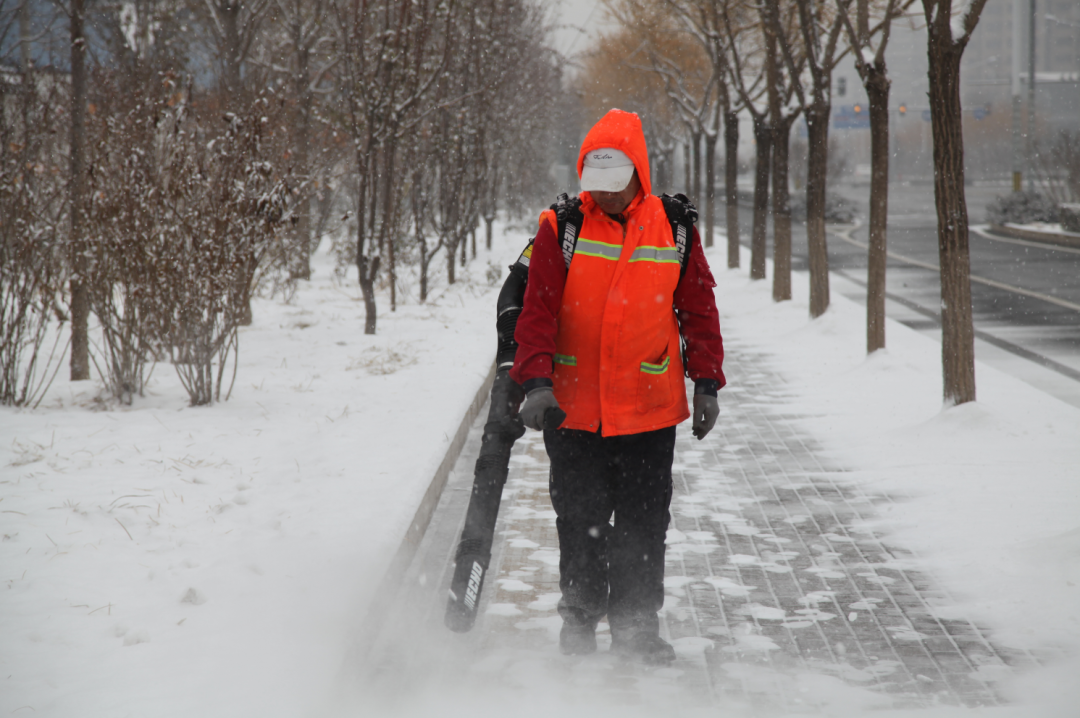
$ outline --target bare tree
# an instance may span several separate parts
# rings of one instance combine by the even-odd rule
[[[855,0],[855,24],[849,19],[850,4],[839,0],[838,9],[844,22],[850,44],[854,51],[855,66],[868,96],[871,139],[871,170],[867,298],[867,352],[871,353],[885,347],[885,287],[887,256],[887,230],[889,151],[889,98],[891,82],[889,78],[885,58],[892,21],[901,16],[914,0],[885,0],[884,6],[871,0]],[[873,46],[876,35],[877,47]]]
[[[434,224],[431,215],[431,204],[436,192],[437,179],[435,173],[431,172],[420,163],[415,163],[410,190],[411,214],[414,242],[418,255],[417,260],[419,272],[419,298],[422,303],[427,301],[429,293],[430,266],[438,251],[445,248],[442,236],[438,237],[433,247],[429,243],[429,230]]]
[[[484,138],[474,119],[475,102],[457,104],[438,110],[434,124],[434,153],[436,158],[437,182],[434,221],[440,244],[446,248],[447,282],[453,284],[456,280],[457,257],[460,250],[461,265],[465,264],[466,240],[469,233],[476,225],[484,188],[484,169],[483,158]],[[466,71],[457,75],[453,84],[460,82],[460,87],[454,87],[451,92],[470,92],[476,79],[472,73]]]
[[[685,130],[686,177],[685,192],[700,206],[702,202],[702,140],[712,136],[712,141],[706,149],[714,149],[722,116],[719,100],[723,66],[717,67],[707,55],[708,49],[695,34],[693,24],[686,16],[693,8],[655,0],[623,0],[620,4],[611,6],[612,12],[623,27],[634,28],[641,39],[639,46],[626,60],[636,69],[655,74],[662,82],[665,94]]]
[[[586,118],[598,119],[611,108],[616,107],[640,114],[653,168],[653,186],[665,190],[673,184],[673,160],[678,141],[680,117],[670,101],[662,79],[655,73],[647,62],[638,59],[647,40],[643,27],[624,25],[616,32],[598,39],[595,49],[585,56],[583,71],[576,77],[574,89]],[[576,146],[564,158],[569,163],[576,161]]]
[[[780,45],[790,72],[795,91],[804,109],[807,126],[808,146],[806,196],[810,286],[810,315],[817,318],[827,310],[829,303],[829,277],[825,219],[828,155],[828,131],[830,119],[832,71],[849,49],[839,41],[847,6],[852,0],[835,0],[840,9],[834,12],[827,0],[794,0],[798,13],[803,49],[810,82],[809,92],[804,86],[797,61],[789,44]]]
[[[354,143],[358,183],[356,202],[357,236],[355,259],[366,310],[365,333],[375,334],[377,322],[375,283],[385,255],[390,266],[391,305],[395,302],[394,244],[402,217],[400,209],[402,173],[398,174],[398,145],[404,133],[417,126],[430,110],[421,106],[441,76],[451,53],[455,5],[427,0],[355,0],[336,9],[342,58],[339,80],[345,105],[343,116]]]
[[[292,174],[295,180],[293,209],[291,219],[293,240],[289,247],[291,270],[294,278],[310,279],[310,258],[313,251],[312,241],[320,236],[317,231],[320,223],[325,224],[327,212],[318,212],[313,219],[312,211],[321,178],[325,178],[327,165],[330,161],[326,146],[318,142],[319,107],[318,98],[327,92],[326,84],[329,75],[341,60],[340,54],[335,51],[335,38],[330,25],[330,0],[274,0],[268,13],[267,35],[256,61],[284,79],[291,91],[292,118],[290,124]],[[285,65],[280,63],[281,57],[286,59]]]
[[[937,213],[941,292],[942,345],[944,400],[952,405],[975,401],[974,338],[970,282],[969,231],[964,185],[964,157],[960,92],[960,64],[963,53],[977,24],[987,0],[969,0],[954,9],[952,0],[922,0],[928,35],[929,97],[933,143],[935,202]]]
[[[729,10],[725,15],[725,29],[729,34],[729,45],[731,49],[730,80],[737,90],[744,108],[752,118],[756,155],[753,200],[753,221],[751,237],[751,258],[750,279],[765,279],[766,273],[767,229],[770,175],[773,138],[774,134],[767,103],[759,104],[767,92],[770,58],[775,58],[775,46],[770,44],[769,36],[775,41],[775,35],[764,33],[764,18],[759,12],[738,19]]]
[[[240,98],[250,85],[246,83],[245,73],[253,48],[257,43],[272,0],[194,0],[194,7],[201,18],[203,26],[209,31],[218,77],[224,91],[223,97],[228,105],[233,101],[244,101]]]
[[[739,232],[739,112],[744,107],[742,95],[739,91],[732,93],[727,79],[732,77],[732,57],[739,49],[739,37],[755,26],[750,18],[755,14],[751,4],[740,0],[719,0],[699,3],[701,9],[699,27],[714,67],[720,69],[720,104],[724,106],[724,185],[728,242],[728,269],[738,268],[740,263]]]
[[[766,79],[769,117],[773,130],[772,163],[772,196],[774,239],[773,301],[786,301],[791,299],[791,212],[789,188],[789,164],[791,127],[803,111],[800,104],[791,102],[794,95],[794,82],[779,58],[779,45],[784,45],[790,52],[800,44],[792,12],[782,12],[780,5],[766,3],[761,5],[766,43]],[[802,58],[797,58],[792,74],[798,74],[802,69]]]
[[[736,0],[717,2],[701,0],[666,0],[680,19],[684,28],[699,43],[712,69],[712,77],[716,87],[716,101],[707,122],[701,123],[705,142],[706,194],[705,202],[706,246],[712,247],[715,222],[715,154],[722,122],[724,130],[725,166],[726,222],[728,240],[728,267],[739,266],[738,238],[739,234],[737,196],[738,97],[734,98],[726,81],[730,73],[729,49],[728,44],[731,33],[725,31],[725,14],[721,11],[722,7],[729,11]]]

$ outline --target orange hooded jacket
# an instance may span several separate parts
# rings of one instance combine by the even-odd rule
[[[579,152],[578,171],[580,177],[586,152],[602,147],[624,151],[633,161],[643,188],[623,213],[624,225],[602,212],[588,192],[581,194],[584,220],[567,275],[557,322],[552,380],[556,398],[568,416],[561,428],[595,431],[600,428],[604,436],[632,434],[673,426],[689,417],[678,326],[672,300],[680,278],[680,266],[663,202],[652,194],[647,149],[638,115],[612,109],[588,133]],[[549,222],[557,232],[557,219],[550,209],[541,215],[540,223]]]

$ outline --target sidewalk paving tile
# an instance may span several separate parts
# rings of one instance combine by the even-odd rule
[[[812,438],[795,428],[799,416],[785,406],[792,390],[764,358],[729,344],[730,386],[721,391],[721,413],[713,434],[702,443],[680,430],[676,450],[662,630],[679,652],[675,668],[653,672],[653,677],[667,680],[685,705],[705,705],[724,700],[748,701],[762,710],[815,711],[814,680],[840,681],[869,705],[913,708],[935,705],[991,706],[1003,703],[991,682],[981,678],[1032,663],[1031,655],[999,650],[969,621],[936,618],[932,608],[951,604],[949,596],[918,570],[919,558],[887,544],[865,526],[879,506],[903,499],[866,493],[817,450]],[[540,435],[528,434],[516,447],[498,529],[502,541],[486,596],[482,651],[519,650],[557,656],[558,542],[547,492],[548,467]],[[630,670],[607,686],[633,692],[641,687]],[[562,660],[579,667],[590,660],[613,662],[604,656]],[[610,643],[603,622],[598,637],[601,653]]]
[[[700,443],[680,426],[676,446],[661,633],[675,646],[678,658],[673,667],[648,670],[619,661],[609,653],[610,637],[606,622],[599,624],[597,655],[565,658],[558,653],[558,540],[548,492],[548,463],[540,434],[531,431],[516,444],[496,530],[496,544],[475,629],[467,635],[450,634],[441,624],[453,552],[464,515],[480,433],[478,421],[405,582],[398,618],[387,626],[426,625],[427,637],[421,646],[385,638],[375,647],[374,678],[386,688],[409,685],[414,676],[458,670],[450,680],[462,684],[464,674],[497,675],[500,686],[557,686],[563,699],[585,694],[619,704],[691,708],[741,705],[760,715],[822,712],[838,699],[861,708],[1002,705],[993,680],[1035,663],[1033,655],[995,647],[972,621],[937,616],[934,611],[956,603],[920,569],[919,557],[884,541],[868,527],[880,508],[905,498],[871,493],[847,478],[850,467],[836,465],[799,426],[804,418],[790,409],[794,391],[763,357],[729,341],[726,366],[730,383],[721,393],[721,413],[713,433]]]

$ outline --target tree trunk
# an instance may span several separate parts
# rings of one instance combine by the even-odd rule
[[[767,224],[768,214],[770,166],[773,132],[766,115],[754,117],[753,125],[756,144],[756,160],[753,205],[753,226],[752,231],[750,279],[765,279],[766,275]]]
[[[791,214],[788,181],[788,170],[790,131],[793,118],[780,120],[776,125],[773,139],[772,176],[773,200],[774,255],[773,296],[774,301],[787,301],[792,299],[791,280]]]
[[[715,225],[715,157],[718,137],[714,134],[707,134],[705,140],[705,156],[706,182],[705,195],[706,209],[705,213],[706,229],[704,244],[706,248],[711,248],[713,244],[713,236]]]
[[[871,143],[871,173],[867,296],[867,352],[871,353],[885,347],[885,307],[887,248],[886,228],[888,201],[889,143],[889,112],[888,107],[890,84],[884,62],[870,66],[865,84],[869,100]]]
[[[421,222],[418,217],[416,220],[416,232],[417,244],[419,248],[419,298],[421,303],[426,302],[428,291],[428,275],[431,258],[428,253],[428,249],[426,240],[421,231]],[[415,213],[415,204],[414,206],[414,215]]]
[[[827,171],[829,104],[816,101],[806,111],[808,138],[808,154],[806,196],[807,214],[807,231],[810,283],[810,315],[815,318],[822,315],[829,306],[829,276],[825,221]]]
[[[419,281],[420,303],[426,302],[428,291],[428,260],[424,253],[427,247],[421,244],[420,272]]]
[[[701,132],[695,132],[691,134],[693,170],[692,177],[692,192],[690,196],[691,200],[700,206],[702,195],[702,189],[701,185],[702,177],[702,173]]]
[[[728,268],[738,268],[740,264],[738,197],[737,179],[738,167],[739,118],[737,113],[730,112],[725,115],[725,184],[726,206],[727,249]]]
[[[360,282],[365,308],[365,334],[372,335],[376,334],[377,318],[377,309],[374,288],[375,279],[377,275],[381,257],[377,256],[370,258],[363,253],[363,229],[359,229],[360,235],[358,242],[360,249],[357,260]]]
[[[948,24],[944,24],[944,33],[931,24],[928,29],[929,95],[933,144],[935,201],[937,214],[941,286],[941,309],[944,400],[948,403],[959,404],[975,400],[974,343],[970,282],[969,235],[964,183],[964,160],[961,105],[959,90],[960,62],[964,46],[953,43]]]
[[[493,223],[494,215],[484,216],[485,228],[485,245],[487,250],[491,251],[493,243]]]
[[[313,102],[313,94],[309,88],[309,51],[302,43],[303,39],[300,24],[302,9],[300,0],[296,0],[293,19],[293,41],[296,52],[297,65],[294,83],[297,100],[295,123],[295,145],[294,166],[303,190],[297,202],[296,221],[294,228],[296,242],[293,274],[297,279],[310,280],[311,233],[310,210],[312,181],[309,163],[310,131],[310,119]]]
[[[414,177],[411,195],[412,207],[412,216],[416,241],[419,251],[419,290],[421,303],[426,302],[428,290],[428,271],[431,258],[428,254],[427,242],[424,233],[424,215],[421,200],[420,178],[419,173]]]
[[[772,193],[774,252],[773,301],[791,300],[791,218],[788,183],[788,167],[790,124],[791,120],[786,118],[781,97],[781,77],[778,57],[776,28],[772,22],[764,22],[766,44],[766,77],[769,120],[773,129],[772,144]],[[777,5],[771,5],[772,12],[777,11]]]
[[[21,0],[19,8],[19,37],[21,70],[24,77],[29,77],[31,71],[32,61],[32,39],[30,9],[31,0]],[[26,90],[29,91],[29,85],[26,85]]]
[[[692,177],[692,161],[689,141],[683,145],[684,155],[685,185],[685,190],[686,194],[692,197],[693,192]]]
[[[366,310],[365,323],[365,334],[372,335],[376,333],[377,311],[374,289],[374,282],[379,268],[380,258],[377,254],[371,259],[366,254],[367,235],[373,235],[373,219],[370,226],[368,215],[375,215],[374,199],[367,195],[375,193],[368,189],[369,180],[366,175],[370,168],[365,160],[373,155],[370,149],[372,143],[368,141],[365,153],[357,152],[357,164],[360,178],[358,190],[356,259],[358,270],[358,277]],[[371,208],[366,204],[372,200]]]
[[[365,324],[364,333],[367,335],[375,335],[377,326],[377,310],[374,289],[374,275],[378,265],[378,256],[371,263],[371,279],[361,279],[361,286],[365,309]],[[369,263],[367,257],[361,257],[359,261],[359,269],[362,274],[366,274],[369,270]]]
[[[396,310],[396,244],[395,229],[393,219],[396,213],[396,209],[394,205],[396,194],[394,185],[395,175],[396,143],[388,142],[384,151],[385,173],[386,185],[384,189],[381,241],[385,243],[389,264],[390,303],[392,312]],[[391,137],[397,132],[395,127]]]
[[[223,33],[223,42],[225,83],[230,94],[235,99],[241,91],[241,59],[242,55],[239,22],[239,15],[243,6],[240,0],[219,0],[216,7],[221,18]]]
[[[89,380],[89,355],[88,322],[90,310],[89,289],[86,285],[88,268],[83,225],[85,124],[87,93],[87,81],[85,61],[86,41],[84,34],[84,0],[72,0],[70,22],[72,99],[70,125],[70,196],[71,236],[69,242],[74,277],[70,281],[72,330],[70,366],[70,379],[74,381]]]

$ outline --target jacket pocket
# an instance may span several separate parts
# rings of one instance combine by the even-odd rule
[[[576,394],[578,378],[576,357],[556,353],[553,358],[553,379],[555,398],[564,406],[573,400]]]
[[[643,413],[655,409],[666,407],[672,404],[675,398],[671,388],[671,380],[672,370],[669,356],[664,356],[660,363],[641,362],[640,367],[638,385],[638,396],[637,407],[638,411]]]

